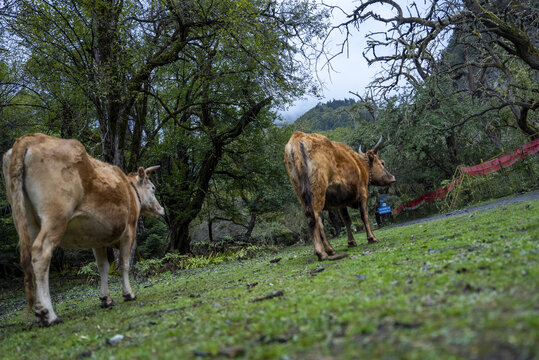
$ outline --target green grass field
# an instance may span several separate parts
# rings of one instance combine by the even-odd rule
[[[65,358],[144,359],[155,358],[174,359],[235,357],[253,359],[369,359],[376,358],[399,359],[530,359],[539,357],[539,201],[530,201],[399,228],[377,230],[379,244],[367,245],[364,234],[356,234],[360,247],[348,250],[344,238],[331,240],[339,252],[348,251],[349,257],[336,261],[317,262],[311,245],[297,246],[250,260],[229,262],[131,282],[138,297],[134,302],[122,302],[118,278],[111,279],[113,296],[118,303],[113,309],[99,308],[98,286],[77,284],[62,289],[57,281],[52,284],[53,304],[64,323],[50,328],[38,328],[35,319],[21,310],[0,316],[0,357],[4,359],[50,359]],[[20,290],[1,294],[3,304],[24,300],[21,280]],[[124,338],[113,345],[106,341],[118,333]],[[282,295],[258,301],[254,299],[282,292]],[[269,262],[280,257],[280,262]]]

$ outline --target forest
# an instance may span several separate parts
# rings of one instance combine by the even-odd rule
[[[6,152],[20,135],[35,132],[80,140],[90,155],[131,172],[142,166],[161,165],[154,178],[158,198],[167,213],[163,219],[140,219],[137,240],[137,258],[147,260],[175,254],[205,254],[239,244],[288,245],[307,240],[305,219],[283,165],[284,146],[295,130],[322,133],[355,149],[372,147],[382,134],[385,146],[381,154],[398,183],[387,191],[394,207],[451,180],[458,166],[477,164],[539,137],[539,32],[539,8],[531,2],[499,0],[426,1],[424,7],[386,0],[358,2],[342,24],[332,23],[332,12],[343,11],[336,5],[300,0],[256,0],[140,1],[136,0],[48,1],[6,0],[0,6],[0,153]],[[321,102],[292,124],[283,124],[278,113],[306,94],[320,94],[321,87],[313,73],[313,65],[343,55],[351,40],[351,29],[357,29],[369,41],[363,55],[370,64],[381,64],[382,68],[365,90],[351,89],[350,99]],[[0,192],[0,278],[7,280],[20,275],[16,234],[2,181]],[[65,252],[58,248],[52,264],[56,270],[65,271],[67,265],[91,263],[91,252]],[[528,159],[519,192],[537,188],[537,159]],[[386,24],[385,33],[372,33],[362,27],[367,20]],[[325,41],[335,31],[343,35],[341,48],[331,50]],[[377,189],[371,195],[371,209],[376,209]]]

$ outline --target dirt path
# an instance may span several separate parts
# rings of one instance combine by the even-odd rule
[[[405,226],[429,221],[448,217],[471,212],[484,210],[499,206],[531,200],[539,200],[539,190],[535,191],[531,192],[515,196],[515,197],[503,199],[486,204],[453,211],[448,213],[426,218],[418,219],[386,227],[387,228],[392,228]]]

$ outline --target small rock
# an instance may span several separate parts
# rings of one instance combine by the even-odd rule
[[[470,218],[474,217],[473,216],[473,214],[471,214],[467,217]]]
[[[117,334],[112,337],[112,338],[107,339],[107,343],[110,345],[114,345],[123,340],[124,336],[119,334]]]
[[[426,263],[424,263],[422,267],[422,270],[428,270],[429,268],[428,264]]]
[[[361,281],[364,281],[366,278],[366,276],[362,274],[358,275],[356,275],[356,278]]]
[[[398,281],[394,281],[390,283],[392,284],[391,285],[395,286],[396,285],[398,284]]]
[[[277,262],[281,261],[282,258],[276,258],[269,261],[271,263],[279,263]]]

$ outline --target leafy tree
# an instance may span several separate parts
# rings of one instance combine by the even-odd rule
[[[155,123],[166,135],[153,153],[147,155],[161,162],[165,183],[161,195],[167,207],[167,220],[170,226],[170,248],[184,252],[189,251],[189,226],[199,213],[210,191],[217,194],[222,190],[209,187],[221,185],[222,181],[213,179],[217,170],[223,175],[226,170],[218,165],[222,162],[239,157],[247,146],[253,146],[249,139],[258,140],[256,133],[271,125],[270,105],[278,105],[304,92],[309,84],[303,65],[296,60],[296,54],[307,50],[307,46],[313,46],[312,41],[323,34],[325,14],[317,12],[311,4],[295,1],[279,2],[246,2],[223,1],[219,2],[199,2],[199,12],[191,12],[192,20],[196,22],[197,16],[210,23],[206,28],[200,29],[199,42],[185,47],[175,67],[164,67],[156,73],[156,78],[148,92],[153,101],[157,102],[162,110]],[[174,76],[175,82],[165,81],[169,76]]]
[[[278,127],[271,124],[268,128],[260,126],[252,132],[235,141],[225,152],[223,158],[215,172],[215,176],[211,184],[211,195],[206,199],[207,207],[207,219],[212,220],[228,220],[245,227],[244,239],[249,239],[259,216],[270,213],[281,213],[284,204],[295,200],[291,186],[283,164],[284,147],[290,136],[292,131],[290,127]]]

